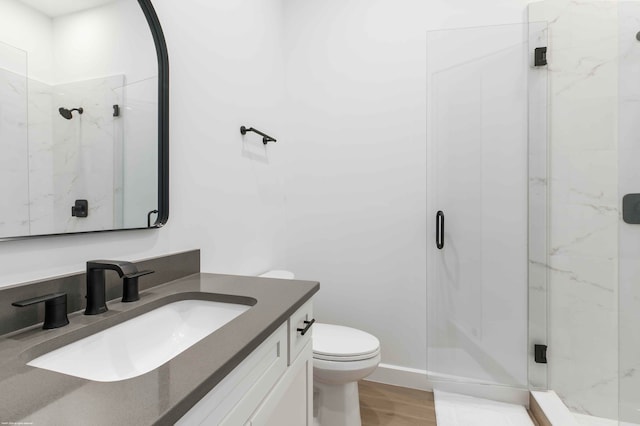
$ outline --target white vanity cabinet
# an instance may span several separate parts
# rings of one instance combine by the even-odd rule
[[[312,303],[310,299],[301,307],[283,324],[176,423],[178,425],[217,425],[236,426],[241,425],[298,426],[313,426],[313,396],[312,381],[313,373],[311,340],[312,328],[303,336],[297,329],[306,327],[304,321],[310,321],[312,317]]]

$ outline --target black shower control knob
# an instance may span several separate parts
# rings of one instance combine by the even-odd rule
[[[74,206],[71,207],[71,213],[73,217],[84,218],[88,217],[88,200],[76,200]]]

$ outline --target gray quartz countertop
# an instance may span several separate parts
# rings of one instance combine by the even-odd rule
[[[0,337],[0,424],[23,423],[38,425],[124,425],[173,424],[215,386],[298,308],[319,290],[319,282],[199,273],[142,291],[140,301],[132,303],[108,302],[109,311],[101,315],[85,316],[80,312],[69,315],[70,325],[54,330],[42,330],[39,325]],[[193,298],[245,303],[253,305],[249,310],[158,368],[140,376],[116,382],[96,382],[29,366],[25,364],[40,355],[173,301]]]

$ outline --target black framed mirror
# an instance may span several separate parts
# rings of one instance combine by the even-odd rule
[[[6,0],[0,3],[0,240],[37,236],[152,228],[159,228],[167,222],[169,214],[169,69],[167,48],[158,18],[150,0]]]

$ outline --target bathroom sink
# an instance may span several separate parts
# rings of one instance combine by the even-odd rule
[[[95,381],[110,382],[132,378],[148,372],[162,365],[249,309],[247,305],[200,300],[184,300],[165,305],[146,313],[33,359],[28,365]]]

